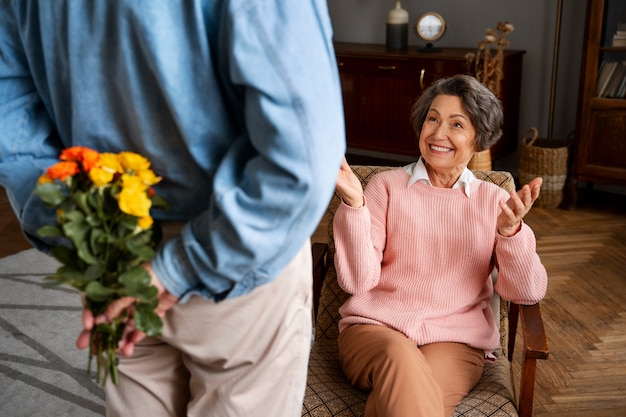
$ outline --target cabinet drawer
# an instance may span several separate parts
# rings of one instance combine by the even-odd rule
[[[370,75],[410,77],[418,75],[416,64],[405,60],[385,59],[373,59],[353,58],[349,57],[347,58],[338,58],[339,69],[341,73],[356,73],[364,75]]]

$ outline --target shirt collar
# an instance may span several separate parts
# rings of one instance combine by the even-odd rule
[[[403,168],[410,176],[409,180],[407,184],[407,188],[416,182],[422,182],[432,186],[431,182],[428,175],[423,158],[419,157],[418,161],[405,166]],[[466,167],[452,188],[461,188],[468,197],[470,196],[470,184],[475,178],[472,172]]]

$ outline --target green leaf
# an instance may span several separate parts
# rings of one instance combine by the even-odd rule
[[[89,246],[93,254],[97,257],[106,251],[106,247],[107,235],[105,231],[99,228],[91,228],[89,235]]]
[[[80,291],[83,291],[86,284],[83,273],[71,267],[65,265],[60,267],[59,267],[55,273],[45,278],[52,282],[56,285],[62,284],[70,286]]]
[[[165,211],[170,209],[171,207],[170,203],[165,199],[158,195],[156,195],[151,198],[153,208],[158,209]]]
[[[143,331],[148,336],[160,336],[162,331],[162,326],[163,324],[161,319],[154,311],[158,303],[156,300],[150,303],[137,303],[135,306],[135,313],[134,317],[135,321],[135,325],[137,329]]]
[[[86,192],[76,191],[76,192],[72,194],[72,198],[74,202],[75,202],[82,212],[87,214],[91,213],[92,209],[88,203],[88,195],[90,195]]]
[[[99,213],[95,212],[92,212],[88,214],[86,218],[86,222],[92,227],[98,227],[102,225],[102,220],[100,217]]]
[[[77,246],[78,256],[84,261],[88,264],[93,265],[97,264],[98,260],[91,251],[88,241],[82,240],[77,242]]]
[[[83,278],[86,281],[95,281],[102,277],[105,271],[105,269],[103,265],[99,264],[94,264],[96,265],[90,265],[85,271]]]
[[[130,241],[127,241],[127,247],[129,251],[138,257],[143,261],[147,261],[153,258],[156,252],[150,246],[146,245],[137,246]]]
[[[85,219],[85,215],[80,210],[76,209],[71,210],[67,209],[66,209],[62,216],[65,222],[70,223],[83,223]]]
[[[62,203],[65,198],[62,187],[59,183],[53,182],[51,183],[45,183],[37,185],[34,191],[34,193],[40,197],[45,204],[50,206],[57,207]]]
[[[118,224],[118,225],[120,236],[123,236],[130,232],[134,231],[137,226],[138,218],[133,216],[127,215],[121,219],[121,220]]]
[[[60,227],[56,226],[47,225],[42,227],[37,231],[37,232],[39,236],[44,237],[62,237],[63,233]]]
[[[111,300],[117,293],[115,289],[104,287],[100,282],[96,281],[91,281],[85,288],[85,297],[90,300],[94,302],[103,302]]]
[[[74,249],[66,246],[57,246],[51,249],[50,254],[59,262],[64,265],[73,266],[78,269],[78,262],[76,262],[76,253]]]
[[[100,196],[99,192],[90,192],[87,197],[87,200],[91,208],[97,209],[103,205],[102,200]]]
[[[127,271],[119,276],[118,282],[124,286],[123,295],[138,298],[142,300],[148,300],[155,297],[157,294],[158,290],[150,285],[151,281],[150,274],[142,267],[136,267]]]
[[[84,216],[75,215],[79,212],[68,213],[68,218],[73,219],[81,219],[79,220],[71,221],[63,225],[63,229],[67,237],[71,239],[78,252],[78,256],[84,261],[89,264],[95,264],[99,261],[93,255],[90,250],[90,248],[86,238],[90,230],[88,224],[81,220],[84,220]]]

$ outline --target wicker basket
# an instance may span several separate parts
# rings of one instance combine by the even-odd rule
[[[543,177],[543,182],[540,195],[534,204],[536,207],[555,208],[559,206],[563,198],[563,188],[567,178],[568,156],[568,150],[567,141],[551,139],[537,139],[538,133],[536,128],[530,128],[522,138],[519,156],[519,178],[520,184],[526,184],[536,177]]]

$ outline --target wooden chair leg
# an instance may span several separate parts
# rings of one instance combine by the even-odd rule
[[[543,323],[539,304],[533,305],[527,305],[517,306],[519,313],[519,317],[522,327],[523,346],[521,368],[520,383],[518,401],[518,410],[520,417],[528,417],[532,416],[533,408],[533,399],[535,383],[536,365],[536,359],[548,359],[549,351],[545,329]],[[510,334],[510,339],[515,340],[515,334]],[[517,321],[518,314],[515,314],[515,321]],[[512,355],[512,350],[510,350],[508,355]]]

